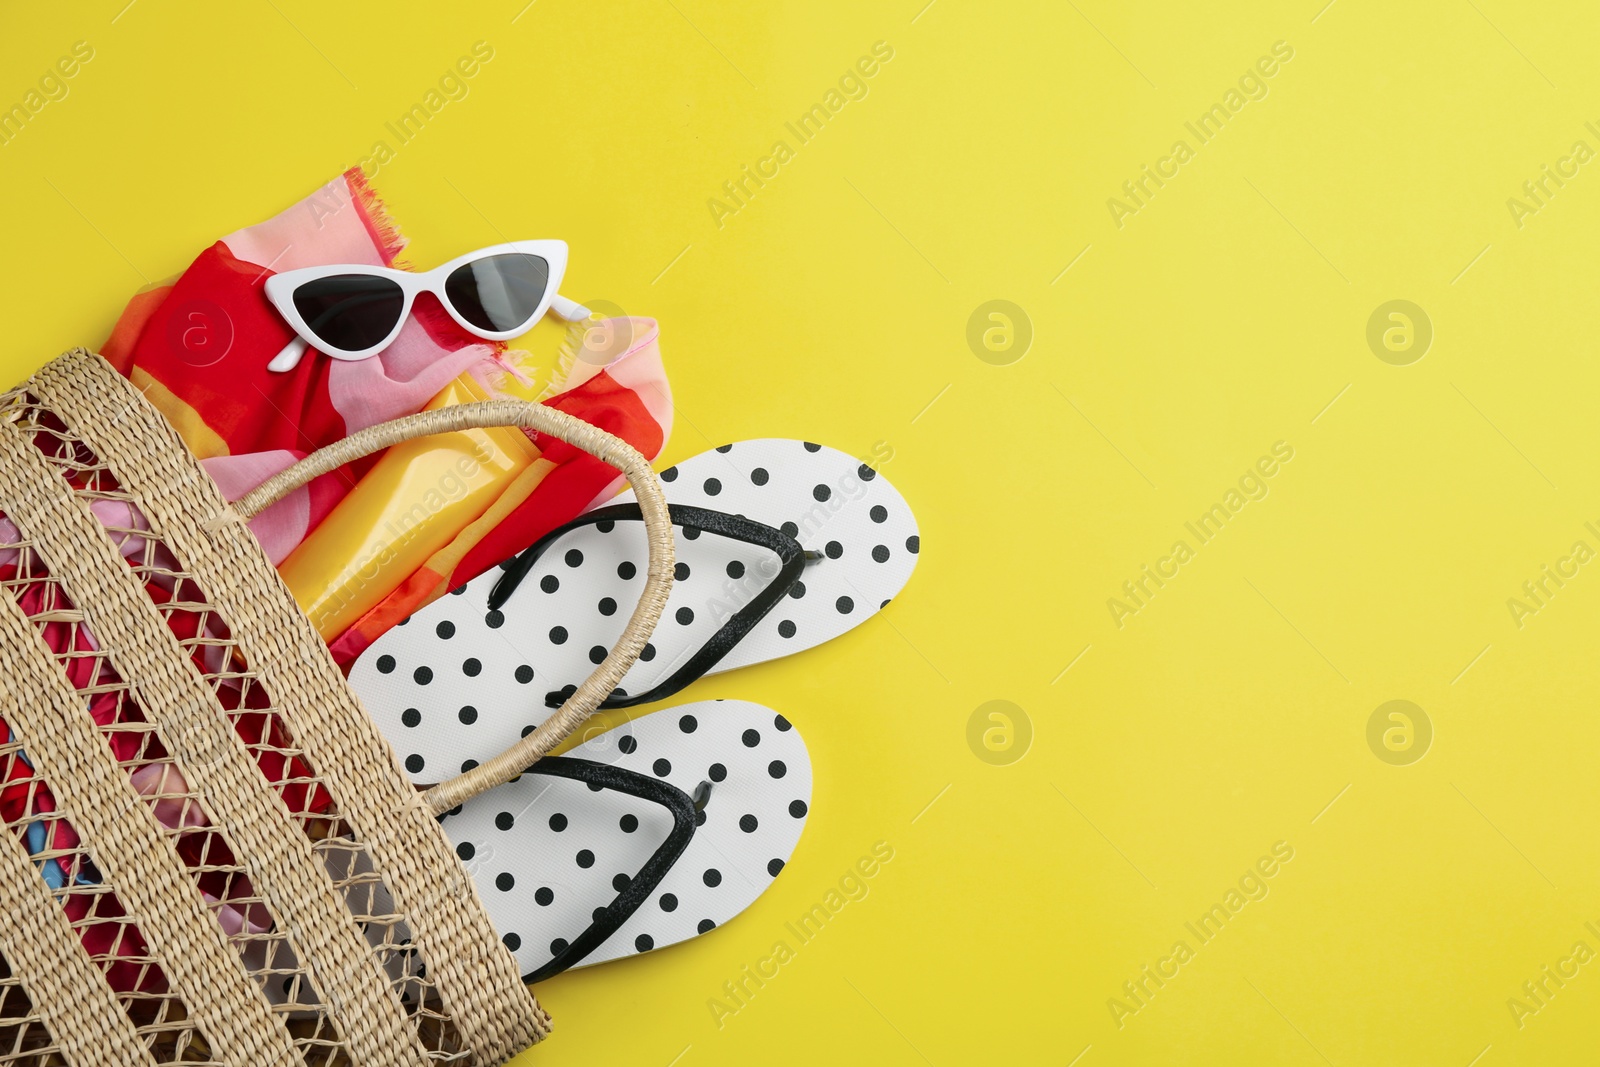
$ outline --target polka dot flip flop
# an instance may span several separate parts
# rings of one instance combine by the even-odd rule
[[[920,547],[915,519],[901,495],[874,468],[835,449],[791,439],[761,439],[723,446],[660,473],[676,532],[676,578],[662,619],[640,657],[601,708],[617,708],[665,699],[701,676],[789,655],[837,637],[879,611],[908,582]],[[632,492],[549,534],[525,552],[452,591],[377,639],[354,664],[349,680],[419,785],[438,782],[494,756],[543,721],[603,659],[620,634],[644,581],[647,539]]]
[[[599,734],[561,756],[546,756],[525,773],[447,813],[442,822],[506,945],[513,951],[527,981],[542,980],[568,968],[606,962],[686,940],[725,923],[749,906],[779,874],[798,843],[811,803],[811,767],[804,743],[787,719],[762,706],[740,701],[707,701],[658,711]]]

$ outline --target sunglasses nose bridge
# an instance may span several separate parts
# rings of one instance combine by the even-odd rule
[[[442,283],[439,286],[419,289],[412,296],[408,310],[414,313],[418,307],[428,307],[432,309],[447,311],[454,310],[449,304],[447,295],[444,291]]]
[[[408,311],[409,316],[432,330],[443,329],[447,331],[453,328],[463,331],[475,341],[487,340],[480,329],[472,324],[460,310],[452,304],[441,280],[438,285],[417,289]]]

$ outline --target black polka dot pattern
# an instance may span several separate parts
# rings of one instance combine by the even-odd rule
[[[572,692],[613,649],[639,598],[647,558],[640,522],[609,520],[564,532],[530,568],[517,595],[496,611],[488,608],[489,591],[505,572],[495,567],[416,612],[413,622],[381,634],[351,668],[350,682],[400,757],[422,756],[421,770],[407,772],[419,786],[442,781],[468,760],[486,762],[550,715],[545,694]],[[681,462],[665,480],[670,502],[738,516],[782,530],[815,556],[779,602],[711,669],[724,671],[811,649],[870,619],[908,581],[921,547],[915,519],[887,476],[864,460],[814,442],[768,439],[736,442],[726,452],[707,452]],[[618,685],[634,695],[654,688],[669,677],[773,580],[778,557],[766,548],[679,526],[672,594],[649,645]],[[543,935],[523,937],[524,946],[547,944]],[[476,709],[476,717],[459,715],[465,706]]]
[[[663,780],[691,795],[702,781],[715,781],[687,848],[637,911],[580,965],[598,963],[663,947],[710,931],[742,912],[784,868],[801,833],[810,796],[810,765],[798,733],[770,709],[739,701],[711,701],[642,715],[616,730],[590,738],[568,754]],[[665,808],[615,790],[588,791],[584,782],[526,772],[512,782],[468,802],[443,822],[501,937],[526,975],[561,953],[632,881],[671,829],[672,816]]]

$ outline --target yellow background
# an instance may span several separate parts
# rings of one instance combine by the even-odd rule
[[[526,1063],[888,1063],[1545,1065],[1587,1062],[1600,1026],[1600,962],[1591,962],[1520,1029],[1506,1002],[1600,926],[1600,737],[1593,646],[1600,629],[1600,566],[1587,565],[1519,629],[1506,603],[1600,521],[1595,405],[1600,164],[1590,164],[1519,227],[1505,203],[1600,121],[1594,5],[1468,0],[1223,5],[850,0],[771,6],[680,0],[354,5],[99,0],[85,5],[8,4],[0,40],[0,102],[10,104],[80,39],[96,56],[0,155],[4,377],[13,381],[67,346],[99,343],[136,287],[174,275],[216,237],[269,216],[358,160],[479,39],[495,57],[375,178],[424,265],[509,237],[563,237],[573,245],[566,292],[658,318],[678,411],[667,462],[749,436],[802,436],[867,456],[878,441],[894,449],[884,472],[916,508],[926,546],[912,583],[883,616],[822,650],[700,683],[685,698],[738,697],[771,704],[803,729],[817,770],[814,814],[790,867],[746,915],[692,944],[563,976],[539,989],[558,1030]],[[708,1003],[881,839],[896,858],[739,1012],[716,1025]],[[1121,629],[1106,605],[1280,439],[1295,457]],[[1368,716],[1392,699],[1415,701],[1433,724],[1432,750],[1408,767],[1383,763],[1367,745]],[[1367,348],[1367,318],[1392,298],[1420,304],[1436,333],[1421,361],[1393,367]],[[968,348],[968,317],[991,298],[1024,308],[1035,338],[1019,362],[992,366]],[[1021,761],[993,766],[968,747],[968,718],[991,699],[1020,706],[1034,735]],[[784,130],[880,39],[895,55],[809,145]],[[1280,40],[1294,58],[1203,148],[1185,129]],[[1295,855],[1208,946],[1185,931],[1279,840]],[[1105,203],[1182,137],[1196,156],[1119,229]],[[1120,1029],[1106,1002],[1183,938],[1195,957]],[[706,202],[784,138],[796,154],[720,228]]]

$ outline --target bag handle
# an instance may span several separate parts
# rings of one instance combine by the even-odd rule
[[[606,658],[549,719],[503,752],[471,770],[429,788],[424,795],[436,815],[518,775],[550,751],[590,717],[603,700],[611,694],[635,662],[662,615],[673,581],[675,560],[672,524],[660,483],[644,456],[620,438],[566,413],[542,404],[512,400],[489,400],[431,410],[371,426],[316,451],[272,477],[233,505],[235,511],[247,520],[316,477],[392,445],[420,437],[485,427],[514,426],[544,433],[581,450],[620,470],[637,496],[647,534],[648,554],[646,581],[638,604]]]

